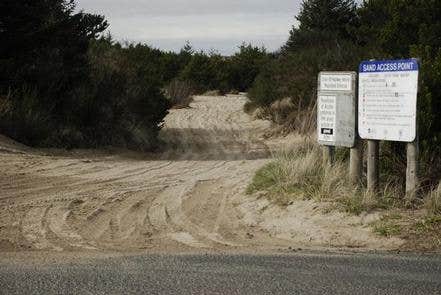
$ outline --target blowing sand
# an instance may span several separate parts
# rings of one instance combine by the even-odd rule
[[[402,240],[381,238],[372,233],[367,224],[378,217],[374,215],[354,217],[341,213],[323,213],[322,206],[311,201],[297,201],[284,210],[257,196],[246,196],[244,192],[255,171],[270,160],[271,150],[280,146],[281,140],[264,140],[263,135],[271,125],[268,121],[254,120],[242,111],[246,98],[242,96],[218,97],[198,96],[190,108],[170,111],[160,136],[168,146],[167,152],[157,155],[146,155],[128,152],[86,151],[68,152],[32,149],[18,144],[4,137],[0,137],[0,251],[129,251],[242,251],[253,252],[302,247],[307,248],[349,248],[390,250],[400,246]]]

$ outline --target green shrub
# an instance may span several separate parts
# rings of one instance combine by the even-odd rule
[[[160,90],[162,83],[162,74],[159,70],[160,60],[160,52],[143,45],[130,45],[124,48],[118,44],[113,44],[110,39],[102,39],[92,44],[89,54],[92,64],[92,68],[89,85],[85,88],[88,92],[82,91],[77,99],[83,103],[78,105],[78,112],[82,114],[78,119],[78,124],[84,126],[86,135],[97,145],[109,145],[124,146],[137,149],[147,150],[155,148],[157,143],[157,133],[170,105]],[[112,134],[108,134],[108,130],[112,130]]]
[[[230,65],[229,70],[229,84],[228,86],[230,90],[236,90],[239,92],[243,92],[248,91],[254,81],[264,65],[270,60],[270,56],[267,53],[264,47],[261,48],[253,46],[250,44],[243,43],[239,48],[239,51],[232,56],[228,61]]]
[[[232,60],[226,57],[224,57],[214,52],[207,54],[200,52],[193,54],[188,64],[182,70],[178,77],[179,79],[191,82],[197,94],[201,94],[211,90],[217,90],[224,94],[229,92],[233,89],[235,89],[234,85],[231,83],[233,75],[232,64]]]
[[[243,44],[239,47],[239,51],[230,57],[224,57],[215,52],[208,53],[200,52],[195,53],[187,47],[185,53],[190,53],[190,58],[178,76],[179,79],[191,82],[195,87],[196,92],[200,94],[210,90],[218,90],[223,94],[235,91],[247,91],[250,87],[259,73],[262,67],[266,64],[270,57],[266,52],[265,48],[254,47],[250,44]]]
[[[276,100],[282,98],[282,93],[281,95],[276,81],[275,77],[277,65],[278,64],[274,63],[270,64],[263,68],[261,73],[257,76],[252,86],[249,90],[248,96],[251,102],[255,105],[260,107],[269,106]]]
[[[374,224],[374,232],[382,236],[388,237],[395,236],[401,234],[402,230],[401,226],[398,224],[394,222],[380,220]]]

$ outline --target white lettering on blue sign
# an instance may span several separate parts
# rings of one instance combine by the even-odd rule
[[[417,59],[409,59],[407,60],[399,60],[377,61],[365,61],[360,64],[359,72],[362,73],[387,72],[411,71],[419,71],[419,65]]]

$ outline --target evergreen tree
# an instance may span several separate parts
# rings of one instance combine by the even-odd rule
[[[0,92],[26,84],[31,87],[36,88],[46,97],[59,96],[72,89],[74,83],[79,83],[87,74],[87,52],[90,40],[96,38],[99,33],[106,29],[107,24],[102,16],[83,13],[84,12],[74,13],[75,7],[73,0],[2,0],[0,4],[0,77],[1,85]]]
[[[330,40],[342,39],[346,40],[350,40],[354,39],[353,32],[353,28],[358,25],[357,8],[354,0],[304,0],[300,12],[296,18],[299,23],[298,27],[294,26],[290,32],[289,38],[286,44],[282,49],[282,52],[291,51],[300,48],[310,46],[316,44],[322,44]]]
[[[233,55],[231,61],[230,80],[231,80],[230,84],[233,89],[240,91],[246,91],[249,89],[262,68],[265,65],[269,58],[265,48],[261,48],[253,46],[250,44],[243,43],[239,48],[239,52]]]
[[[104,17],[75,11],[75,4],[72,0],[3,0],[0,3],[0,97],[7,97],[3,104],[8,106],[0,115],[0,125],[2,132],[27,144],[36,144],[46,141],[48,137],[56,128],[69,123],[73,116],[70,111],[78,102],[73,99],[72,92],[88,81],[89,65],[87,53],[90,41],[97,37],[107,26]]]

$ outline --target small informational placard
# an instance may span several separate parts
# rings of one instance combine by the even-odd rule
[[[336,96],[326,95],[319,95],[318,98],[319,102],[318,103],[318,110],[319,114],[318,119],[318,125],[321,127],[318,133],[318,137],[319,141],[330,142],[335,142],[336,116],[336,100],[337,100]]]
[[[329,73],[323,72],[321,76],[320,83],[320,88],[318,88],[322,91],[351,91],[352,89],[352,76],[348,74],[343,74]]]
[[[323,145],[334,146],[353,147],[355,143],[355,125],[356,121],[355,116],[355,94],[356,72],[322,72],[319,74],[318,85],[317,120],[317,124],[318,142]]]
[[[418,85],[419,65],[417,59],[408,59],[406,60],[366,61],[361,63],[359,70],[359,114],[358,118],[359,126],[359,136],[364,139],[409,142],[415,141],[416,135],[416,125]]]

